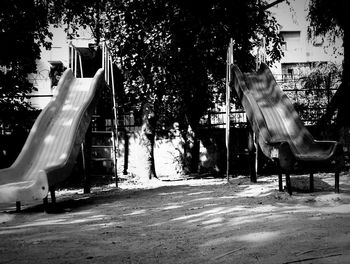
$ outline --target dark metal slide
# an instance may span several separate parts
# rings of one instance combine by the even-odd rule
[[[286,173],[287,187],[289,192],[291,193],[289,174],[293,172],[305,172],[310,173],[312,179],[314,173],[321,171],[334,171],[336,175],[335,190],[339,192],[339,172],[343,164],[343,152],[342,147],[337,141],[321,141],[315,140],[311,134],[305,127],[289,99],[284,93],[277,83],[272,73],[266,64],[261,64],[260,69],[256,72],[243,74],[236,65],[231,65],[231,71],[233,78],[233,87],[245,110],[249,121],[257,137],[258,143],[262,151],[267,157],[277,160],[282,172]],[[310,189],[314,187],[310,180]],[[280,178],[280,189],[282,188]]]

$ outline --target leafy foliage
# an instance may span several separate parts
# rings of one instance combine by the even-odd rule
[[[329,103],[340,83],[342,70],[336,63],[319,63],[309,72],[304,72],[301,70],[301,75],[295,80],[288,82],[282,84],[283,89],[292,101],[301,118],[309,124],[314,124],[319,121],[324,111],[327,107]]]
[[[340,126],[349,125],[349,119],[347,118],[350,108],[348,101],[350,97],[350,47],[349,34],[347,5],[345,0],[336,0],[332,1],[320,0],[310,0],[309,13],[308,17],[310,21],[309,34],[310,36],[315,35],[323,35],[330,34],[334,41],[336,37],[341,37],[343,40],[344,58],[343,62],[342,85],[340,85],[328,108],[326,115],[327,118],[331,117],[336,110],[338,110],[337,115],[337,124]]]
[[[17,113],[23,113],[32,107],[25,101],[25,95],[34,89],[33,85],[28,82],[27,75],[36,71],[36,59],[40,59],[40,45],[47,47],[51,47],[46,38],[51,36],[48,30],[47,12],[47,8],[45,4],[39,1],[4,0],[1,4],[0,15],[0,51],[0,103],[1,121],[11,121],[14,117],[18,118]]]
[[[49,3],[51,21],[57,23],[63,22],[69,25],[68,33],[74,35],[79,26],[90,27],[98,43],[102,39],[107,40],[115,61],[122,72],[125,92],[125,104],[121,105],[124,110],[130,105],[140,112],[145,103],[152,104],[157,115],[158,125],[166,126],[176,119],[196,127],[200,118],[208,108],[212,100],[212,94],[211,87],[219,86],[223,90],[222,80],[225,76],[226,48],[230,38],[235,39],[235,59],[245,71],[254,68],[255,61],[251,52],[260,42],[261,35],[265,37],[271,61],[279,60],[281,53],[281,40],[278,34],[278,24],[268,11],[264,10],[265,1],[249,0],[198,1],[168,0],[124,0],[116,1],[106,0],[96,1],[92,0],[80,1],[56,0]]]
[[[331,63],[319,63],[316,67],[311,70],[311,72],[301,77],[301,81],[303,88],[310,92],[314,90],[321,92],[320,94],[322,97],[322,92],[329,90],[330,89],[336,89],[339,84],[335,81],[340,80],[341,76],[341,68],[337,64],[329,62]]]
[[[324,35],[330,32],[336,37],[343,37],[343,31],[347,23],[347,16],[348,14],[346,2],[348,1],[343,0],[335,0],[331,1],[321,0],[310,0],[309,11],[308,18],[310,22],[309,34],[322,35]]]
[[[231,36],[235,41],[235,59],[244,69],[249,70],[255,66],[255,59],[251,53],[252,49],[258,45],[261,36],[265,36],[271,60],[278,60],[281,55],[281,40],[278,35],[278,26],[276,20],[266,11],[262,11],[257,1],[200,1],[170,1],[166,0],[150,1],[143,0],[137,1],[105,1],[105,12],[100,14],[101,24],[103,24],[102,35],[108,40],[116,62],[124,74],[124,85],[127,97],[127,101],[141,109],[141,105],[146,102],[154,105],[159,123],[167,125],[177,119],[184,120],[195,129],[200,118],[208,108],[212,100],[212,94],[211,87],[218,85],[223,89],[222,80],[225,76],[226,48]]]
[[[88,28],[90,29],[97,43],[99,43],[101,35],[101,20],[99,16],[104,11],[106,6],[105,4],[106,0],[82,0],[78,1],[62,0],[50,0],[52,1],[47,1],[48,5],[49,18],[49,22],[57,26],[62,24],[67,25],[66,32],[69,38],[73,38],[78,36],[79,27]]]

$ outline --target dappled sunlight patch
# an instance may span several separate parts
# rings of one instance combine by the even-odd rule
[[[33,238],[26,241],[24,242],[27,244],[37,244],[44,243],[52,241],[63,240],[67,239],[67,236],[55,234],[51,235],[44,234],[46,235],[44,236],[41,235],[39,239],[37,238]]]
[[[68,119],[64,120],[64,123],[63,121],[61,125],[64,126],[72,126],[73,122],[74,119],[72,117],[71,119]]]
[[[274,211],[274,213],[284,214],[288,214],[305,213],[312,212],[315,208],[308,206],[298,204],[292,205],[288,205],[281,203],[276,203],[276,208]],[[280,206],[280,210],[279,208]]]
[[[169,206],[171,207],[172,206],[178,206],[182,207],[183,206],[185,202],[183,201],[179,202],[169,202],[163,205],[166,207]]]
[[[205,221],[205,219],[206,219],[213,216],[216,217],[219,215],[225,214],[229,214],[234,212],[238,212],[243,210],[242,207],[237,206],[235,207],[219,207],[208,210],[195,214],[193,214],[187,215],[172,219],[171,221],[187,221],[188,223],[192,223],[201,221]]]
[[[62,153],[59,158],[59,160],[65,160],[67,157],[68,156],[67,153]]]
[[[66,221],[65,225],[66,224],[74,224],[87,223],[103,220],[108,216],[104,215],[98,215],[96,216],[91,216],[86,218],[80,219],[70,220]]]
[[[79,217],[79,219],[74,219],[74,216],[80,215],[78,216],[84,215],[86,214],[79,214],[83,212],[79,212],[79,213],[72,214],[68,214],[61,216],[57,217],[57,216],[50,218],[41,218],[25,224],[19,225],[14,225],[10,227],[5,227],[8,229],[20,229],[24,230],[22,229],[34,228],[44,226],[65,225],[75,224],[88,223],[102,220],[106,218],[107,216],[103,214],[86,216],[82,217]],[[0,232],[1,234],[1,230],[0,228]]]
[[[149,227],[157,227],[161,226],[166,225],[170,222],[166,221],[164,222],[159,222],[147,225]]]
[[[223,217],[215,217],[215,218],[208,220],[202,222],[203,225],[207,225],[221,223],[225,220],[224,219]]]
[[[101,215],[93,215],[88,218],[90,219],[103,219],[107,216],[103,214],[99,214]]]
[[[221,228],[223,224],[221,223],[210,223],[212,224],[208,224],[204,226],[203,225],[203,229],[204,229],[208,230]]]
[[[215,198],[217,199],[234,199],[238,197],[234,195],[230,196],[221,196]]]
[[[190,200],[189,202],[203,201],[207,201],[212,200],[217,198],[218,197],[213,198],[215,197],[204,197],[202,198],[198,198]]]
[[[325,218],[327,214],[331,217],[333,216],[330,214],[350,214],[350,204],[333,205],[331,204],[325,205],[314,203],[313,204],[309,206],[305,206],[298,204],[294,206],[285,206],[284,204],[283,211],[277,211],[278,209],[274,210],[275,213],[282,214],[284,215],[287,214],[291,215],[296,214],[302,213],[309,214],[310,219],[317,220],[322,218],[323,219]]]
[[[10,257],[19,252],[38,258],[40,263],[51,262],[56,258],[58,262],[85,262],[98,263],[102,262],[149,263],[195,263],[199,261],[213,263],[277,263],[309,258],[324,249],[335,248],[344,255],[347,254],[349,237],[348,217],[350,210],[350,191],[343,189],[339,195],[328,192],[311,194],[301,193],[290,194],[277,191],[278,186],[277,182],[270,184],[269,178],[259,177],[258,184],[249,184],[249,178],[243,182],[225,184],[225,180],[185,180],[177,182],[166,182],[164,187],[145,190],[141,185],[135,185],[133,190],[105,186],[94,189],[91,194],[78,194],[81,190],[62,192],[57,204],[62,210],[54,214],[46,214],[38,210],[9,215],[15,219],[5,219],[0,229],[0,235],[3,239],[1,246],[9,257],[4,261],[11,262]],[[252,197],[244,196],[254,190],[259,190]]]
[[[344,205],[334,206],[335,207],[331,206],[327,207],[317,208],[317,211],[324,213],[329,213],[346,214],[350,214],[350,204],[342,204]]]
[[[1,213],[0,216],[0,223],[2,223],[2,224],[10,221],[14,219],[14,215],[4,214]]]
[[[220,205],[221,204],[213,203],[206,203],[203,207],[203,208],[206,207],[215,207]]]
[[[162,208],[160,209],[162,210],[169,210],[181,208],[184,206],[176,205],[168,205],[170,206],[166,206]]]
[[[197,192],[185,194],[188,196],[191,196],[205,194],[214,193],[214,191],[200,191],[202,192]]]
[[[279,208],[271,205],[264,206],[254,207],[246,206],[224,207],[216,208],[195,214],[188,215],[182,216],[172,220],[173,221],[185,221],[190,224],[197,223],[204,226],[207,225],[217,224],[222,223],[216,227],[224,225],[227,226],[238,226],[250,224],[263,223],[267,221],[271,222],[277,222],[286,217],[286,214],[292,214],[293,210],[289,207],[290,211],[284,209],[279,211]]]
[[[63,107],[62,105],[62,111],[67,111],[71,109],[72,109],[73,105],[71,104],[66,103]]]
[[[270,241],[275,240],[279,238],[281,234],[281,232],[279,231],[266,231],[264,232],[256,232],[244,235],[238,236],[237,235],[236,240],[244,242],[255,243],[272,242]]]
[[[179,194],[184,194],[184,191],[176,191],[174,192],[166,192],[157,194],[157,195],[162,196],[174,195]]]
[[[82,188],[80,189],[61,189],[56,191],[56,196],[59,197],[72,197],[74,195],[83,195],[84,193]]]
[[[22,234],[26,231],[31,229],[27,228],[19,229],[15,229],[12,227],[8,228],[6,228],[2,229],[4,230],[0,229],[0,235],[4,235],[17,234]]]
[[[66,224],[66,220],[64,219],[47,219],[39,221],[41,220],[36,221],[36,222],[19,225],[15,225],[10,227],[6,227],[9,229],[18,229],[27,228],[43,226],[52,225]]]
[[[238,241],[237,240],[235,236],[229,235],[231,236],[227,235],[226,236],[222,235],[221,237],[213,239],[208,240],[200,246],[205,247],[217,247],[223,245],[233,244]]]
[[[236,193],[236,197],[265,197],[271,194],[271,187],[259,185],[251,184],[253,185],[241,185],[246,188]]]
[[[123,214],[123,216],[131,216],[144,214],[148,211],[144,209],[139,209],[141,210],[136,210],[132,212],[127,214]]]
[[[62,215],[54,218],[58,221],[64,221],[68,219],[72,218],[72,216],[68,214],[64,215]],[[52,220],[51,216],[50,218],[48,217],[46,218],[40,218],[33,221],[33,223],[41,223],[46,221],[50,221]]]
[[[328,203],[337,205],[338,204],[349,204],[350,202],[350,194],[344,193],[331,193],[327,194],[323,194],[322,196],[319,196],[315,197],[315,201],[323,203]]]
[[[94,213],[95,212],[88,210],[84,210],[86,211],[75,212],[70,215],[74,215],[79,216],[86,215],[93,215]]]
[[[172,219],[171,221],[177,221],[188,220],[192,218],[201,217],[207,217],[212,215],[215,214],[219,213],[220,211],[226,209],[223,207],[218,207],[216,208],[202,212],[200,213],[187,215]]]
[[[112,222],[108,221],[110,222],[106,222],[100,223],[92,224],[84,228],[84,231],[90,231],[99,230],[107,228],[122,228],[122,227],[124,223],[120,222]]]
[[[270,205],[262,205],[260,206],[256,206],[249,209],[250,211],[259,213],[268,212],[276,211],[276,206]]]
[[[275,213],[275,214],[270,213],[267,213],[263,214],[241,216],[235,217],[228,220],[227,221],[227,225],[230,226],[236,226],[245,225],[253,223],[255,224],[260,223],[264,223],[267,221],[278,221],[285,218],[285,216],[284,215]]]
[[[48,144],[52,142],[53,142],[53,141],[55,138],[55,136],[51,135],[49,135],[45,137],[44,142],[44,143]]]

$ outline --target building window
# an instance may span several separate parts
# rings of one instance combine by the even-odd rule
[[[285,51],[289,51],[296,50],[300,48],[300,31],[282,31],[281,34],[284,40],[284,44],[282,44],[282,45],[285,50]]]

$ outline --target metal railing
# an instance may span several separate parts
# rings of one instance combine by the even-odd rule
[[[325,113],[328,106],[337,90],[336,87],[338,83],[337,80],[333,80],[331,88],[321,88],[307,89],[300,85],[295,85],[295,83],[300,83],[300,77],[294,81],[278,82],[278,84],[294,105],[296,110],[298,113],[300,118],[304,123],[306,125],[315,125]],[[227,116],[226,112],[230,112],[230,121],[231,127],[237,127],[244,126],[247,120],[245,113],[242,109],[238,108],[231,102],[230,106],[230,110],[225,111],[225,103],[220,99],[224,97],[223,92],[215,92],[215,96],[214,107],[207,111],[200,121],[200,125],[205,128],[226,128]],[[336,120],[332,119],[333,123]]]
[[[118,148],[117,150],[118,142],[118,135],[117,137],[118,129],[117,119],[118,115],[118,108],[116,99],[115,84],[114,76],[113,61],[109,50],[107,46],[106,42],[103,42],[102,47],[102,60],[101,65],[104,70],[106,86],[111,89],[111,93],[113,108],[112,106],[113,112],[112,139],[113,149],[113,168],[114,176],[116,180],[116,186],[118,186],[117,165],[117,158]],[[84,78],[84,72],[83,68],[82,57],[78,49],[71,43],[69,47],[69,52],[70,56],[69,65],[75,77]]]
[[[82,59],[81,55],[76,46],[75,46],[71,43],[70,42],[69,49],[69,67],[72,71],[75,77],[85,78],[84,77],[83,70]],[[78,74],[78,70],[79,72],[79,77]]]
[[[113,148],[113,153],[114,157],[113,168],[114,174],[116,181],[116,186],[118,186],[117,165],[118,145],[119,147],[118,138],[118,107],[116,97],[114,74],[113,60],[109,50],[106,42],[103,42],[102,51],[102,67],[104,68],[105,72],[105,79],[107,86],[111,89],[112,93],[111,92],[112,100],[113,122],[112,126]]]

